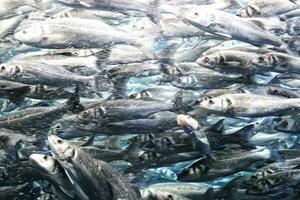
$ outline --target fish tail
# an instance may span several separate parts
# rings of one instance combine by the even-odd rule
[[[66,104],[68,108],[68,110],[74,113],[77,113],[83,111],[84,109],[83,105],[80,103],[79,86],[76,86],[75,91],[70,97],[67,101]]]
[[[93,78],[90,83],[90,87],[91,87],[93,91],[99,94],[103,91],[107,91],[110,90],[111,86],[111,81],[107,75],[107,72],[104,70],[101,71],[103,72],[100,72],[93,76]]]
[[[254,128],[256,127],[252,124],[250,125],[248,125],[239,130],[234,133],[233,134],[234,137],[236,137],[240,138],[239,143],[242,146],[248,148],[256,148],[256,147],[250,140],[250,139],[254,134],[255,136]]]

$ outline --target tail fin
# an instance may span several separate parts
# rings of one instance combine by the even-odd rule
[[[165,64],[169,64],[168,65],[174,66],[174,56],[176,52],[176,51],[178,48],[178,44],[174,43],[176,44],[172,44],[167,47],[162,49],[158,54],[157,58],[162,64],[162,68],[167,66],[163,65]]]
[[[94,75],[94,79],[91,81],[90,85],[93,91],[99,94],[99,93],[103,91],[107,91],[110,90],[112,82],[111,84],[111,82],[107,75],[105,70],[102,70],[104,71],[97,73],[98,74]]]
[[[83,105],[80,103],[79,88],[80,87],[76,86],[75,91],[71,96],[66,103],[67,106],[69,111],[74,112],[72,113],[77,113],[83,111],[84,109]]]
[[[263,159],[275,161],[281,161],[283,160],[281,156],[280,156],[276,150],[272,149],[265,148],[265,149],[260,150],[262,151],[257,152],[259,156]]]
[[[183,108],[183,91],[181,90],[179,91],[175,94],[175,95],[172,100],[173,106],[174,109],[177,110],[181,110],[179,109]]]
[[[160,11],[159,10],[160,4],[160,0],[152,0],[149,4],[148,12],[147,15],[151,20],[153,22],[156,24],[158,24],[159,20]]]
[[[150,36],[143,37],[137,40],[136,46],[149,58],[151,59],[155,59],[156,44],[157,36],[158,35]]]
[[[92,146],[94,142],[95,136],[95,134],[94,134],[91,136],[85,141],[81,144],[79,145],[82,146]]]
[[[232,133],[234,137],[240,138],[239,139],[239,144],[244,147],[249,148],[256,148],[256,146],[249,140],[254,134],[255,136],[254,128],[255,130],[255,125],[251,124],[244,127],[234,133]]]
[[[206,192],[203,194],[202,198],[206,200],[213,200],[214,198],[214,190],[211,186],[210,188],[208,188]]]
[[[279,50],[281,50],[291,55],[295,56],[299,56],[298,53],[299,52],[297,52],[290,47],[288,40],[282,40],[282,44],[283,43],[279,48]]]
[[[137,156],[136,155],[139,150],[139,142],[137,138],[138,137],[134,137],[130,140],[131,142],[131,144],[126,148],[122,151],[123,159],[126,161],[130,162],[133,157],[135,159]]]
[[[111,49],[109,48],[102,50],[98,52],[97,52],[94,54],[92,55],[95,56],[97,58],[96,63],[96,68],[99,70],[103,70],[103,65],[104,67],[105,63],[109,57],[111,52]]]
[[[215,124],[208,128],[208,130],[222,133],[224,132],[224,122],[225,118],[221,119],[215,123]]]
[[[237,79],[239,83],[242,83],[248,85],[255,83],[255,80],[251,77],[253,76],[247,75],[243,75],[245,76],[242,76]]]

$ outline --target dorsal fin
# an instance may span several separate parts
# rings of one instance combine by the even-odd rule
[[[221,119],[215,123],[215,124],[208,128],[208,130],[218,132],[222,132],[220,133],[224,132],[224,122],[225,118]]]

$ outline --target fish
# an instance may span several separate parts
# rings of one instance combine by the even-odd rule
[[[40,23],[38,22],[17,32],[15,32],[14,37],[15,38],[22,43],[41,48],[59,49],[64,48],[101,48],[115,44],[131,44],[136,46],[145,50],[146,55],[152,56],[151,49],[153,49],[154,44],[155,36],[149,36],[139,39],[130,34],[115,28],[99,20],[89,19],[80,19],[78,18],[75,20],[71,18],[59,18],[57,19],[52,19],[47,21],[47,23]],[[71,27],[83,27],[80,29],[75,29]],[[89,25],[93,23],[93,26]]]
[[[203,149],[203,153],[210,157],[211,155],[211,149],[210,144],[207,137],[204,132],[200,129],[200,126],[198,122],[193,118],[187,115],[178,115],[177,118],[177,122],[181,128],[183,128],[185,132],[190,134],[196,139],[201,142],[201,147],[203,144],[203,148],[201,148],[201,150]]]
[[[188,199],[197,199],[195,198],[212,199],[213,197],[213,188],[206,184],[185,183],[179,183],[181,184],[175,183],[170,183],[166,182],[168,183],[163,183],[153,184],[145,188],[141,191],[143,199],[144,198],[150,198],[153,194],[153,196],[158,193],[159,194],[164,191],[167,193],[174,194],[178,194]]]
[[[37,138],[25,135],[18,132],[2,128],[0,130],[0,148],[4,149],[8,155],[9,154],[13,159],[16,159],[17,157],[17,146],[19,143],[32,144],[38,146],[42,146],[42,142]]]
[[[68,180],[67,175],[57,161],[52,157],[48,155],[38,154],[31,154],[29,158],[30,158],[30,161],[34,163],[34,164],[42,175],[45,176],[47,180],[48,180],[56,186],[53,186],[59,189],[62,190],[65,195],[71,198],[74,198],[75,196],[73,187],[70,181]]]
[[[195,62],[202,66],[211,69],[223,71],[227,73],[237,73],[248,74],[255,73],[256,69],[251,65],[249,63],[253,60],[258,57],[258,54],[250,52],[236,51],[232,50],[229,50],[225,51],[220,51],[216,53],[210,54],[203,57],[198,58]]]
[[[1,31],[0,34],[0,38],[2,38],[8,35],[13,33],[14,31],[19,25],[26,17],[26,15],[18,15],[10,18],[4,19],[0,21],[0,27]]]
[[[29,108],[0,117],[0,127],[3,128],[10,129],[21,132],[27,134],[33,134],[39,131],[44,131],[50,127],[51,121],[54,121],[62,116],[68,112],[77,112],[83,109],[82,105],[79,102],[78,91],[72,95],[67,102],[62,104],[58,106],[50,107],[35,107]]]
[[[274,129],[278,131],[289,133],[297,133],[299,129],[298,121],[297,118],[298,117],[296,114],[295,116],[283,117],[276,119]]]
[[[86,76],[78,75],[67,70],[64,67],[56,65],[49,65],[47,64],[23,61],[19,62],[14,62],[2,64],[1,67],[0,77],[6,80],[14,81],[26,84],[33,85],[37,84],[50,86],[57,87],[67,86],[82,85],[92,88],[94,91],[98,91],[101,87],[101,82],[104,80],[102,75],[98,74],[91,76]]]
[[[289,72],[297,74],[298,72],[298,66],[299,61],[297,57],[288,55],[283,53],[267,53],[269,54],[262,55],[251,61],[252,64],[259,67],[260,69],[268,71],[280,72],[284,72],[289,71]]]
[[[110,199],[138,199],[138,194],[131,188],[129,183],[125,182],[125,179],[114,169],[110,165],[103,161],[99,161],[94,160],[87,154],[83,151],[75,147],[70,146],[67,142],[63,140],[56,136],[52,135],[48,137],[49,144],[59,162],[65,170],[72,182],[75,182],[76,186],[75,191],[77,195],[81,198],[89,198]]]
[[[213,34],[222,36],[230,39],[234,39],[248,43],[256,46],[271,45],[279,48],[290,53],[293,53],[288,47],[281,39],[266,31],[262,29],[253,23],[249,21],[243,19],[233,14],[218,10],[208,10],[202,11],[196,8],[184,13],[180,16],[183,20],[192,25],[202,30]],[[240,25],[237,27],[233,27],[231,23],[226,23],[229,21],[235,21],[233,22]]]
[[[221,160],[215,160],[215,162],[209,163],[206,158],[201,158],[195,161],[177,173],[178,180],[185,181],[199,181],[208,180],[232,174],[238,171],[245,169],[255,162],[262,160],[266,161],[272,159],[278,159],[278,155],[276,155],[276,152],[272,152],[272,150],[268,149],[264,149],[256,151],[250,152],[234,157]]]
[[[283,115],[290,111],[297,110],[298,106],[299,100],[298,98],[291,98],[287,99],[279,97],[264,95],[259,95],[242,93],[240,94],[227,94],[216,97],[211,99],[207,99],[199,103],[199,107],[208,110],[209,112],[227,116],[253,117],[275,116],[278,115]],[[273,102],[276,101],[275,105]]]
[[[297,2],[293,0],[289,1],[281,0],[277,0],[270,2],[262,0],[255,0],[247,5],[246,7],[241,9],[237,14],[238,16],[243,17],[269,17],[279,15],[283,13],[285,13],[295,9],[299,6]]]
[[[180,76],[178,78],[171,82],[173,86],[183,89],[190,90],[209,89],[213,89],[225,87],[229,86],[235,83],[248,84],[252,82],[251,78],[246,77],[248,76],[240,75],[226,75],[219,73],[194,73],[192,74],[188,74]]]

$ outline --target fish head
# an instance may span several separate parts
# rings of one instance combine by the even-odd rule
[[[183,75],[185,76],[180,76],[180,77],[173,81],[172,80],[172,85],[176,86],[174,87],[183,88],[188,88],[193,86],[197,83],[196,78],[192,75]]]
[[[296,120],[289,117],[284,117],[286,118],[280,118],[276,120],[276,123],[274,128],[278,131],[282,131],[286,132],[293,131],[298,129],[297,126]]]
[[[0,75],[1,77],[5,77],[10,79],[17,78],[22,76],[23,70],[22,66],[17,64],[18,63],[4,63],[0,65]]]
[[[48,136],[48,142],[51,149],[56,158],[57,158],[60,160],[65,160],[72,159],[75,154],[75,150],[71,145],[70,147],[69,143],[63,140],[57,136],[53,135],[49,135],[51,136]]]
[[[216,18],[213,12],[211,12],[208,10],[204,10],[203,7],[196,7],[193,9],[191,9],[185,12],[180,15],[180,19],[181,19],[187,24],[193,25],[193,26],[204,29],[210,27],[214,22]]]
[[[226,112],[230,107],[232,103],[230,99],[229,99],[225,96],[218,96],[220,97],[209,98],[203,99],[199,104],[200,107],[206,109],[206,110],[210,110],[220,112]]]
[[[31,162],[32,162],[42,170],[50,174],[54,172],[55,172],[56,168],[57,162],[52,156],[40,154],[31,154],[30,157],[29,156]]]
[[[176,195],[166,191],[161,191],[157,190],[155,193],[156,198],[159,200],[183,200],[186,199],[182,197],[182,198]]]
[[[21,30],[20,30],[14,34],[14,38],[19,41],[25,44],[37,44],[41,42],[41,41],[46,39],[45,35],[45,31],[43,26],[39,24],[33,24],[29,26]]]
[[[216,65],[221,63],[221,61],[220,57],[216,54],[211,54],[213,55],[208,55],[200,58],[196,60],[196,63],[202,66],[207,67],[214,67]]]
[[[138,99],[151,98],[152,96],[152,95],[149,91],[145,90],[140,91],[142,92],[135,93],[130,95],[129,98],[134,99]]]
[[[103,118],[105,114],[105,108],[102,108],[100,105],[99,107],[93,108],[88,109],[81,112],[77,115],[77,117],[78,121],[84,123],[88,123],[92,122],[96,120],[96,121]]]
[[[186,167],[180,170],[177,174],[178,180],[189,180],[190,178],[194,179],[193,178],[201,177],[209,170],[207,166],[207,160],[204,158],[200,158],[189,166]]]
[[[181,114],[177,116],[177,122],[178,124],[181,128],[189,130],[189,131],[193,131],[199,129],[199,125],[200,126],[197,120],[188,115],[185,115]]]
[[[257,58],[251,61],[251,65],[252,64],[256,66],[267,67],[275,67],[279,65],[279,60],[277,56],[272,54],[266,54],[264,55],[258,56]]]

